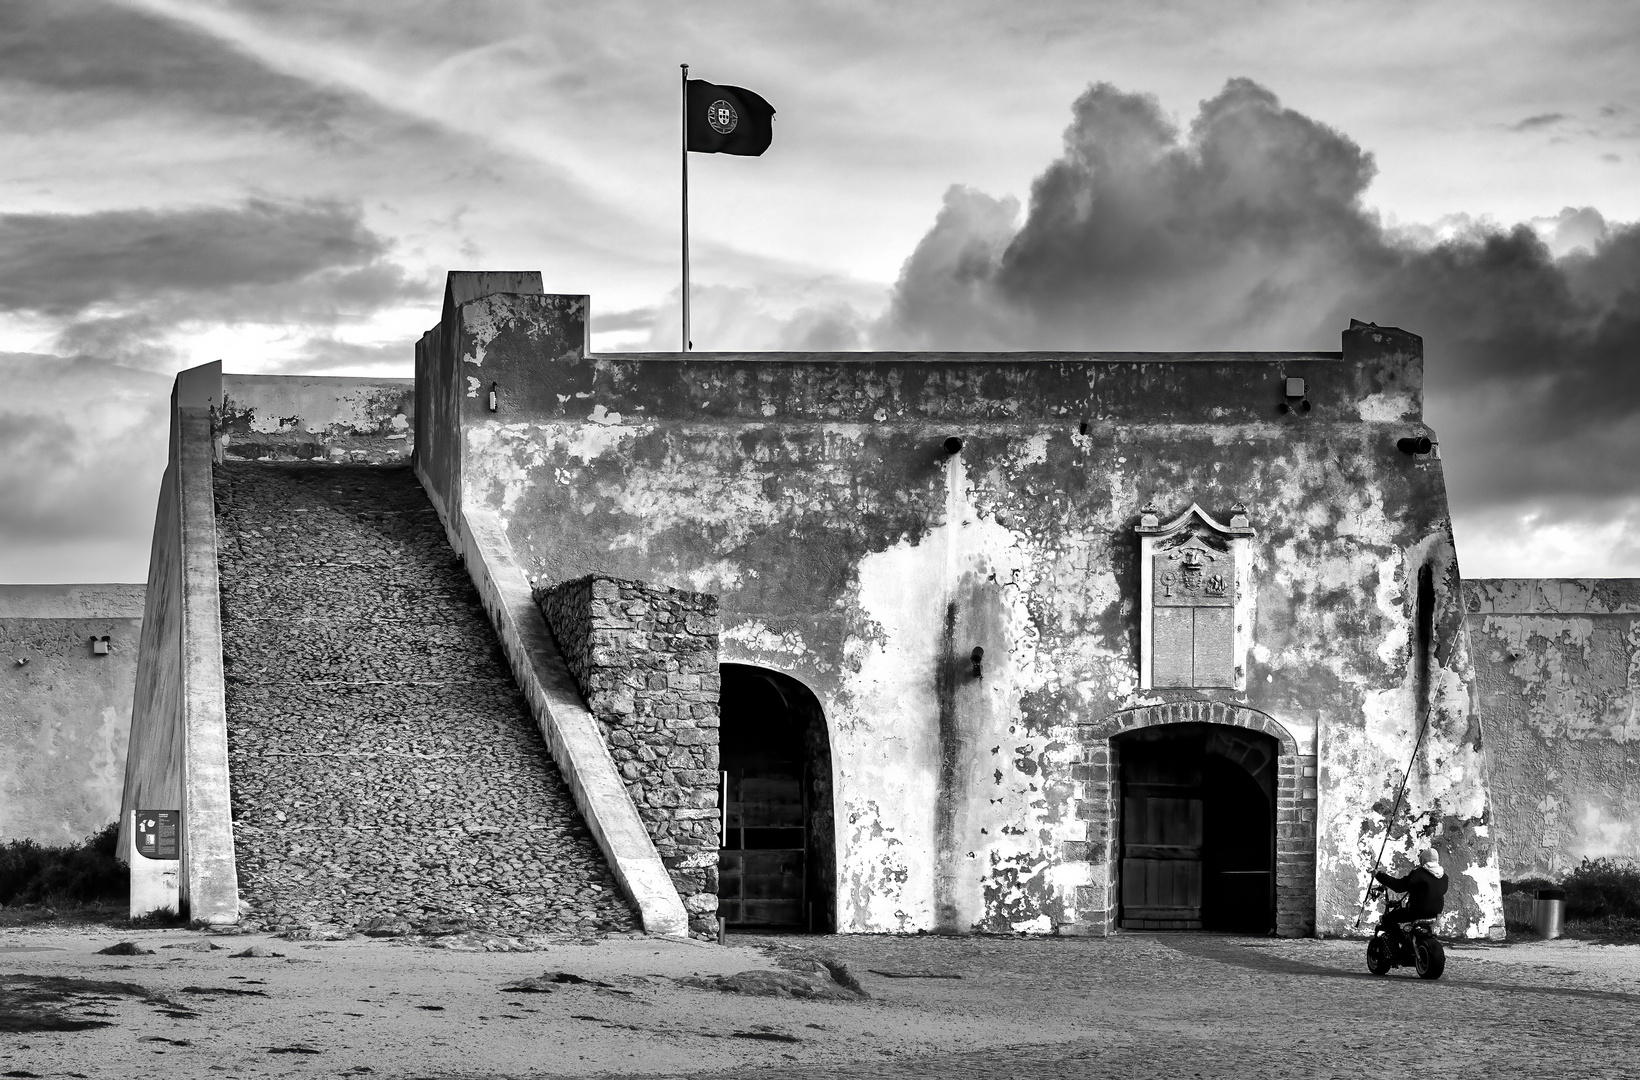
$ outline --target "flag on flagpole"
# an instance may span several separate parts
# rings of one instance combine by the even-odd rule
[[[760,95],[741,87],[718,85],[690,78],[686,81],[685,104],[685,149],[690,152],[719,153],[743,156],[760,156],[771,144],[774,108]]]

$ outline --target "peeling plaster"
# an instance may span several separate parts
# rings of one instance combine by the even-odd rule
[[[1315,827],[1317,928],[1344,933],[1382,835],[1408,850],[1433,838],[1463,882],[1452,931],[1484,935],[1495,912],[1496,876],[1482,755],[1439,460],[1401,455],[1394,440],[1417,426],[1422,363],[1406,335],[1376,329],[1351,358],[1000,356],[993,358],[853,356],[582,356],[583,327],[559,297],[534,297],[463,323],[464,346],[506,391],[500,420],[464,406],[461,496],[497,510],[536,580],[566,580],[592,571],[718,593],[724,618],[724,658],[778,668],[815,689],[831,732],[837,815],[839,929],[857,931],[1059,929],[1084,918],[1078,897],[1114,884],[1082,813],[1089,785],[1073,777],[1082,726],[1135,706],[1202,697],[1263,711],[1316,754],[1323,794]],[[1244,689],[1196,692],[1138,690],[1138,507],[1153,497],[1175,513],[1196,502],[1217,516],[1245,501],[1256,529],[1241,620],[1249,633]],[[1427,676],[1413,661],[1414,582],[1425,562],[1436,569],[1436,625]],[[1431,725],[1398,820],[1384,821],[1426,701]],[[1281,376],[1314,375],[1309,416],[1276,414]],[[954,434],[966,443],[956,456],[940,448]],[[978,678],[968,657],[984,648]]]
[[[223,406],[216,416],[216,434],[225,457],[282,460],[341,460],[359,462],[381,462],[405,459],[413,450],[413,388],[410,380],[307,376],[247,376],[223,375]]]
[[[1640,861],[1640,829],[1636,828],[1634,807],[1640,804],[1640,721],[1636,690],[1640,668],[1640,582],[1627,579],[1542,580],[1500,579],[1465,583],[1473,642],[1500,846],[1500,872],[1505,878],[1557,877],[1588,857]]]

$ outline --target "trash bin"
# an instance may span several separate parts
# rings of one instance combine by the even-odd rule
[[[1556,888],[1547,888],[1538,891],[1533,914],[1534,931],[1545,940],[1561,937],[1564,917],[1565,890]]]

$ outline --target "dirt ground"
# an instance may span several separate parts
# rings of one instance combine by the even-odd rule
[[[651,1076],[908,1077],[1385,1076],[1417,1061],[1421,1076],[1635,1076],[1640,1033],[1640,946],[1603,946],[1574,941],[1451,947],[1445,979],[1422,983],[1403,969],[1381,979],[1365,973],[1361,942],[1262,939],[1192,934],[1125,934],[1108,940],[908,937],[732,938],[729,947],[631,936],[549,941],[535,951],[474,951],[496,940],[448,938],[443,949],[398,940],[290,941],[268,936],[31,927],[0,931],[0,1077],[444,1077]],[[675,981],[779,969],[800,951],[842,963],[871,996],[863,1000],[817,1000],[745,996]],[[15,1030],[44,1015],[60,1026],[102,1024],[77,1030]],[[151,955],[98,955],[121,939],[135,942]],[[535,993],[506,988],[536,978]]]

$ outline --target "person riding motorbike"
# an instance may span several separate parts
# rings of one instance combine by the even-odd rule
[[[1398,939],[1403,933],[1403,926],[1414,921],[1433,918],[1441,913],[1449,883],[1436,851],[1426,848],[1420,855],[1420,865],[1404,877],[1396,878],[1383,871],[1377,871],[1375,879],[1394,892],[1406,894],[1407,898],[1405,905],[1387,910],[1379,925]]]

